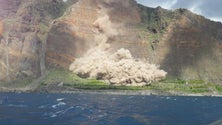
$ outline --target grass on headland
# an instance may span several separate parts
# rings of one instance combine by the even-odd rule
[[[184,92],[191,93],[205,93],[210,92],[210,90],[207,85],[201,84],[186,84],[170,83],[163,83],[159,82],[161,83],[152,84],[150,88],[153,89],[167,92],[170,91]]]
[[[166,79],[161,81],[157,83],[152,83],[151,85],[142,87],[126,86],[118,86],[108,85],[110,84],[103,81],[92,79],[83,79],[79,77],[71,72],[63,70],[51,70],[44,80],[42,81],[42,85],[63,83],[63,86],[70,87],[78,89],[95,90],[155,90],[163,92],[169,92],[173,91],[175,92],[194,93],[211,93],[213,92],[222,93],[222,86],[221,86],[214,84],[207,83],[202,80],[191,80],[173,79]]]
[[[105,83],[105,82],[93,79],[83,79],[79,77],[75,74],[71,72],[63,70],[51,70],[44,80],[42,82],[43,86],[45,84],[50,84],[63,83],[67,85],[95,85],[107,85],[107,83]]]
[[[42,81],[41,85],[44,86],[48,84],[56,84],[63,83],[63,86],[72,87],[77,89],[81,89],[98,90],[105,90],[109,89],[109,90],[113,89],[118,90],[140,90],[145,89],[141,87],[137,87],[121,86],[116,86],[110,85],[110,84],[106,82],[101,80],[91,79],[83,79],[79,77],[75,74],[71,72],[63,70],[51,70],[44,80]]]
[[[62,86],[67,87],[76,88],[74,89],[93,90],[136,90],[134,91],[143,90],[152,90],[161,92],[165,93],[172,92],[178,93],[183,92],[181,93],[198,94],[203,94],[207,93],[209,94],[213,93],[222,94],[222,86],[215,84],[211,83],[207,83],[202,80],[188,80],[176,79],[168,78],[159,82],[155,83],[150,84],[152,85],[142,87],[126,86],[116,86],[110,85],[110,84],[103,81],[92,79],[83,79],[71,72],[63,70],[50,70],[45,77],[39,84],[40,84],[40,88],[51,84],[58,85],[62,83]],[[29,78],[17,82],[0,84],[0,87],[15,88],[24,88],[28,86],[32,83],[33,79]]]
[[[21,80],[9,82],[0,82],[0,87],[13,88],[11,89],[16,88],[14,89],[19,88],[24,88],[30,84],[31,84],[31,83],[33,79],[34,78],[26,78]]]
[[[216,85],[215,88],[218,92],[222,93],[222,86],[218,85]]]
[[[206,93],[211,92],[213,87],[215,86],[214,84],[210,84],[205,82],[202,80],[190,80],[174,79],[166,79],[159,83],[153,85],[156,86],[154,87],[167,91],[175,91],[191,93]]]

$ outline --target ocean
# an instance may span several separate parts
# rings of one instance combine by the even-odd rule
[[[222,113],[222,98],[216,97],[192,97],[170,96],[154,96],[132,95],[98,94],[100,93],[86,93],[64,94],[50,94],[44,93],[40,94],[36,93],[0,93],[0,125],[221,125]]]

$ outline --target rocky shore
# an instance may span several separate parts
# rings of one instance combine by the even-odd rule
[[[179,79],[167,79],[157,83],[153,83],[147,86],[115,86],[100,80],[90,79],[83,79],[72,73],[68,71],[62,70],[49,70],[41,77],[37,79],[25,79],[21,81],[17,82],[7,83],[0,83],[0,92],[11,92],[22,93],[20,92],[29,93],[90,93],[105,94],[128,95],[146,95],[169,96],[211,96],[222,97],[222,86],[210,83],[205,82],[201,80],[191,80],[187,81]]]
[[[205,96],[218,97],[222,97],[222,94],[216,93],[217,92],[199,93],[191,93],[179,91],[170,91],[152,90],[127,90],[109,89],[88,89],[84,89],[76,88],[65,86],[60,86],[57,84],[50,84],[50,85],[38,87],[36,88],[30,88],[26,87],[22,88],[16,88],[0,87],[0,93],[14,92],[15,93],[55,93],[68,94],[81,93],[96,94],[123,95],[143,95],[150,96],[148,95],[163,96]]]

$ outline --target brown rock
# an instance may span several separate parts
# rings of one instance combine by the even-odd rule
[[[32,75],[37,77],[45,71],[45,57],[47,66],[51,68],[63,67],[67,69],[72,62],[78,57],[80,57],[90,48],[97,45],[94,39],[96,34],[100,32],[98,28],[94,23],[98,18],[100,10],[105,8],[107,14],[113,24],[118,24],[118,35],[114,36],[108,38],[108,42],[111,46],[110,52],[112,53],[121,48],[129,49],[133,56],[139,59],[148,59],[149,62],[159,64],[161,68],[168,72],[168,75],[172,77],[179,77],[185,79],[201,79],[216,83],[221,83],[222,69],[222,24],[220,23],[211,21],[201,16],[194,14],[187,10],[181,9],[174,11],[169,11],[162,8],[148,8],[140,5],[138,6],[134,0],[71,0],[65,2],[58,0],[0,0],[0,80],[6,80],[8,76],[12,80],[19,79]],[[24,71],[32,71],[32,73],[24,73]]]

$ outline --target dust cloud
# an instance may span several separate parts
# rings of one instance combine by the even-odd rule
[[[97,45],[89,50],[83,57],[77,59],[70,65],[69,69],[81,77],[86,78],[95,78],[100,80],[104,80],[108,82],[113,85],[117,85],[138,86],[143,86],[148,85],[153,82],[156,82],[160,80],[164,79],[167,73],[165,71],[161,70],[154,64],[149,64],[148,62],[136,59],[133,58],[129,50],[122,48],[111,54],[109,50],[112,47],[107,43],[108,39],[118,35],[120,33],[118,30],[118,25],[111,22],[108,15],[106,14],[106,10],[102,9],[98,11],[99,15],[98,19],[94,23],[95,28],[97,29],[97,33],[94,40]]]

